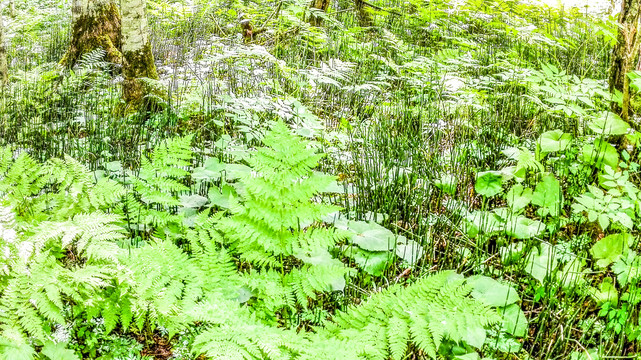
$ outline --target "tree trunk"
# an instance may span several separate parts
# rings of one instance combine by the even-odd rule
[[[370,14],[366,8],[366,4],[361,0],[354,0],[355,6],[358,13],[359,26],[362,27],[369,27],[373,26],[373,21]]]
[[[624,96],[624,102],[629,100],[629,93],[626,95],[626,90],[630,92],[626,82],[626,75],[630,70],[636,56],[638,47],[639,39],[637,32],[641,7],[641,0],[623,0],[619,19],[619,25],[618,40],[613,50],[609,79],[609,87],[611,92],[617,90],[622,92]],[[622,109],[615,102],[612,106],[614,112],[621,113]],[[627,112],[629,104],[622,105],[626,110],[626,114],[621,114],[626,119],[628,115]]]
[[[140,78],[158,79],[157,71],[155,65],[149,35],[148,23],[146,15],[146,0],[121,0],[122,22],[122,37],[123,71],[124,78],[123,87],[123,97],[130,110],[138,110],[144,103],[145,96],[151,91]]]
[[[330,0],[312,0],[310,7],[316,9],[321,10],[325,13],[328,9],[330,4]],[[320,26],[322,23],[322,18],[314,15],[312,14],[310,18],[309,23],[313,26]]]
[[[72,7],[72,38],[68,51],[61,60],[60,64],[66,67],[73,67],[83,54],[90,52],[98,48],[103,48],[106,52],[106,57],[108,61],[118,64],[122,63],[122,55],[120,51],[120,35],[121,19],[116,5],[113,0],[73,0]]]
[[[15,7],[14,0],[10,0],[9,3],[9,13],[11,18],[15,18]]]
[[[7,54],[4,36],[4,27],[2,15],[0,13],[0,81],[3,86],[8,82],[8,69]]]

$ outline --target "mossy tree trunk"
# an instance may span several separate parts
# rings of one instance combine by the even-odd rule
[[[4,35],[4,27],[3,18],[0,13],[0,83],[3,85],[8,82],[8,69],[7,54]]]
[[[638,52],[639,41],[638,30],[637,32],[641,7],[641,0],[623,0],[619,19],[619,28],[617,42],[613,50],[609,78],[609,86],[611,93],[618,89],[623,95],[624,99],[623,108],[619,107],[615,102],[613,105],[613,112],[621,113],[624,119],[628,118],[629,98],[629,82],[626,74],[630,71]]]
[[[129,110],[139,110],[145,103],[144,98],[151,90],[140,78],[158,79],[157,71],[155,65],[149,35],[148,23],[146,13],[146,0],[121,0],[122,22],[122,37],[123,71],[124,78],[123,87],[123,97]]]
[[[369,27],[373,26],[373,21],[369,12],[366,8],[366,5],[363,0],[354,0],[354,4],[358,14],[357,14],[360,28],[361,27]]]
[[[330,0],[312,0],[310,7],[316,9],[326,12],[328,9],[330,4]],[[312,14],[309,20],[309,23],[313,26],[320,26],[322,23],[322,18],[318,16],[316,16]]]
[[[103,48],[106,52],[106,57],[108,61],[118,64],[122,63],[122,55],[120,51],[120,38],[121,18],[116,3],[112,0],[73,0],[72,7],[72,38],[68,51],[61,60],[60,64],[66,67],[73,67],[83,54],[90,52],[98,48]]]

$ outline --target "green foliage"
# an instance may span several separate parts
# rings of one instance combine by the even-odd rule
[[[345,286],[345,277],[354,272],[331,255],[330,251],[342,237],[331,228],[318,226],[324,215],[336,211],[336,207],[310,200],[335,180],[330,176],[320,174],[312,171],[321,156],[309,148],[309,143],[292,136],[284,124],[279,121],[263,139],[265,147],[260,149],[248,160],[252,173],[240,176],[243,186],[242,201],[231,205],[232,216],[221,219],[218,228],[222,231],[233,250],[241,259],[259,268],[284,270],[286,266],[290,268],[282,279],[274,279],[270,276],[263,278],[282,282],[285,291],[293,294],[298,303],[307,308],[310,299],[315,300],[317,292],[342,291]],[[273,284],[278,288],[281,284]],[[286,299],[290,296],[283,294]]]
[[[422,279],[406,288],[392,287],[385,292],[369,298],[364,304],[352,307],[347,311],[336,315],[331,323],[327,325],[327,330],[332,336],[360,343],[364,355],[372,359],[403,358],[410,343],[427,354],[431,358],[435,359],[440,346],[446,338],[457,342],[462,341],[479,349],[485,341],[485,327],[500,321],[500,317],[486,305],[467,296],[473,289],[463,278],[449,272],[444,272],[433,276]]]
[[[3,280],[2,296],[0,298],[0,326],[4,335],[13,337],[25,335],[44,341],[51,325],[58,324],[63,326],[66,322],[69,301],[83,307],[86,302],[92,299],[106,286],[115,269],[115,255],[118,249],[113,241],[124,237],[120,227],[114,224],[119,220],[117,216],[102,214],[97,212],[90,215],[79,215],[65,222],[42,222],[34,231],[34,235],[14,242],[15,250],[7,260]],[[63,251],[73,254],[65,264],[58,260]]]
[[[333,1],[327,12],[309,9],[309,1],[263,2],[148,1],[148,14],[161,83],[168,87],[162,112],[137,114],[124,118],[113,112],[121,97],[120,68],[104,62],[101,49],[86,55],[73,71],[62,71],[56,64],[68,46],[70,2],[15,2],[17,17],[6,16],[11,81],[0,95],[0,142],[14,145],[0,152],[0,302],[13,312],[1,313],[0,359],[90,358],[141,359],[141,354],[173,352],[174,357],[327,359],[390,358],[477,358],[595,359],[610,356],[636,357],[641,351],[638,291],[639,134],[610,109],[621,98],[606,87],[612,45],[618,41],[616,18],[590,17],[593,8],[544,8],[520,1],[427,1],[355,3]],[[411,289],[429,287],[460,292],[424,274],[447,269],[474,275],[466,281],[463,299],[484,301],[500,313],[490,331],[475,326],[466,339],[460,335],[468,315],[457,314],[459,300],[433,306]],[[434,319],[441,313],[457,324],[453,337],[438,338],[447,328]],[[632,109],[638,109],[638,74],[631,73]],[[253,37],[242,38],[239,20],[249,21],[256,31]],[[323,19],[323,26],[311,26],[307,21],[312,14]],[[289,128],[296,134],[317,142],[303,142],[289,135]],[[315,169],[338,175],[339,184]],[[265,133],[273,122],[279,122],[275,132]]]
[[[131,230],[138,231],[144,233],[155,229],[163,233],[175,231],[180,226],[181,218],[175,211],[177,207],[181,205],[180,196],[189,190],[185,183],[186,177],[191,173],[186,169],[191,166],[192,154],[190,147],[192,136],[171,139],[157,147],[150,157],[142,156],[140,172],[136,177],[121,179],[125,182],[130,182],[134,191],[127,195],[124,206],[122,210]]]
[[[49,214],[21,233],[6,233],[3,244],[7,247],[0,290],[0,327],[2,331],[2,357],[32,358],[34,351],[29,338],[46,344],[38,352],[49,359],[75,359],[80,357],[64,343],[47,343],[53,329],[89,322],[99,318],[105,337],[89,337],[87,325],[75,325],[81,341],[105,341],[117,329],[119,333],[166,331],[169,338],[198,324],[206,329],[194,339],[194,353],[211,355],[236,354],[239,359],[317,358],[334,347],[336,358],[401,358],[411,344],[435,358],[445,339],[480,348],[485,340],[485,328],[501,320],[495,310],[469,296],[472,289],[458,274],[446,273],[420,279],[406,288],[397,285],[371,297],[365,304],[338,314],[316,329],[316,335],[275,328],[279,311],[297,312],[297,304],[307,308],[322,295],[345,290],[347,278],[357,273],[336,257],[338,243],[351,237],[321,223],[324,216],[338,208],[313,200],[334,178],[312,171],[320,157],[307,142],[292,135],[284,124],[278,122],[264,138],[266,146],[256,151],[248,160],[252,173],[238,177],[242,185],[241,200],[231,201],[231,216],[209,215],[209,211],[198,212],[187,224],[174,219],[178,232],[157,231],[170,223],[148,222],[152,234],[165,234],[165,239],[156,238],[136,243],[127,237],[125,217],[99,211],[123,198],[124,188],[105,177],[93,182],[87,170],[72,159],[53,160],[40,167],[26,155],[14,162],[3,160],[4,173],[15,177],[10,169],[34,164],[42,175],[38,191],[32,190],[32,196],[50,198]],[[139,210],[170,213],[183,203],[177,197],[187,191],[192,159],[189,138],[180,138],[159,146],[148,160],[143,160],[141,174],[127,180],[130,192],[125,201],[134,201]],[[4,177],[4,196],[25,190],[23,184],[9,181]],[[100,351],[89,343],[72,347],[90,356],[98,356]],[[6,200],[24,207],[23,222],[27,222],[30,208],[13,196]],[[9,215],[3,217],[2,228],[16,225]],[[252,271],[238,271],[237,264],[250,264]],[[131,208],[125,202],[124,214],[131,217]],[[360,246],[367,245],[353,236],[351,242]],[[250,308],[239,308],[238,303],[246,303]],[[421,255],[411,254],[409,262]],[[402,310],[412,306],[412,313]]]

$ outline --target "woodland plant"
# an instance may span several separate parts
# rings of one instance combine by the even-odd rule
[[[639,135],[609,107],[621,97],[610,94],[604,82],[619,29],[613,20],[587,16],[583,9],[541,7],[515,0],[330,2],[327,11],[309,10],[309,1],[147,1],[152,45],[160,80],[145,83],[164,86],[161,111],[120,117],[115,111],[121,98],[120,68],[104,61],[102,49],[86,54],[74,69],[62,72],[56,65],[69,47],[69,2],[25,0],[5,17],[10,81],[0,94],[0,141],[12,146],[0,150],[0,359],[149,358],[150,354],[183,358],[296,359],[515,358],[588,360],[637,356],[641,350],[639,309]],[[632,111],[638,103],[638,74],[631,73]],[[323,19],[321,26],[310,26],[310,15]],[[293,136],[281,119],[308,141]]]
[[[454,272],[444,272],[419,279],[407,287],[398,285],[373,296],[362,305],[352,307],[320,322],[313,332],[295,332],[288,323],[277,321],[281,315],[294,316],[323,296],[343,291],[347,280],[359,271],[344,264],[336,246],[345,239],[341,232],[322,224],[322,216],[338,209],[314,199],[334,178],[313,171],[320,157],[309,143],[293,135],[283,123],[276,123],[263,139],[265,146],[252,153],[247,162],[252,171],[240,177],[238,194],[230,201],[230,216],[198,210],[188,222],[184,212],[173,211],[182,204],[176,197],[189,191],[188,177],[193,171],[189,137],[172,140],[156,148],[150,159],[143,159],[140,174],[129,177],[123,186],[105,176],[96,181],[84,167],[70,158],[39,164],[24,154],[14,160],[9,148],[2,149],[0,160],[0,181],[3,197],[1,233],[4,256],[0,288],[0,359],[30,359],[35,356],[66,360],[105,355],[104,349],[91,344],[90,323],[98,321],[105,334],[120,334],[109,342],[139,333],[150,337],[162,330],[168,338],[189,328],[201,333],[194,339],[192,351],[216,358],[223,355],[239,359],[322,358],[400,359],[413,347],[433,358],[451,351],[442,344],[464,344],[463,351],[470,354],[485,343],[486,328],[503,319],[482,297],[469,295],[476,287]],[[141,227],[132,225],[135,218],[149,230],[143,241],[131,241]],[[75,337],[54,337],[59,328],[69,329]],[[124,204],[116,214],[104,212]]]

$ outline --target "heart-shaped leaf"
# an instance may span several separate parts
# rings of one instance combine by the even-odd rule
[[[506,306],[515,303],[520,300],[519,296],[514,288],[508,285],[486,276],[477,275],[469,278],[467,281],[473,288],[471,295],[475,298],[483,301],[488,305],[496,307]]]
[[[594,244],[590,250],[591,253],[597,261],[597,265],[602,268],[607,266],[618,259],[621,256],[625,255],[630,251],[630,247],[634,242],[634,237],[627,233],[620,233],[606,236]]]
[[[572,139],[572,135],[564,132],[560,130],[553,130],[542,133],[539,139],[538,144],[541,152],[546,153],[561,151],[565,150],[570,144]]]
[[[181,204],[183,207],[190,208],[195,208],[195,209],[199,208],[203,206],[208,203],[208,198],[198,195],[184,195],[180,197]]]
[[[420,244],[415,241],[411,240],[406,240],[404,243],[402,242],[397,243],[396,248],[396,255],[406,261],[411,265],[415,265],[418,260],[422,257],[424,253],[424,249]]]
[[[538,235],[542,233],[545,229],[545,224],[539,221],[530,219],[524,216],[517,216],[509,219],[505,226],[505,230],[507,235],[511,236],[517,239],[529,239]]]
[[[554,248],[546,243],[541,243],[541,251],[535,248],[528,258],[525,271],[540,282],[543,283],[544,279],[554,271],[558,265],[554,252]]]
[[[476,181],[475,188],[476,192],[487,197],[491,197],[501,192],[502,188],[502,177],[499,173],[490,171],[488,172],[479,173]]]
[[[629,129],[629,124],[624,121],[616,114],[612,112],[608,111],[603,111],[588,124],[588,127],[593,131],[598,134],[607,135],[622,135],[627,133]]]
[[[516,337],[525,337],[527,333],[528,327],[528,321],[524,313],[520,307],[516,304],[512,304],[505,307],[498,309],[500,314],[503,316],[503,330],[508,333]]]

